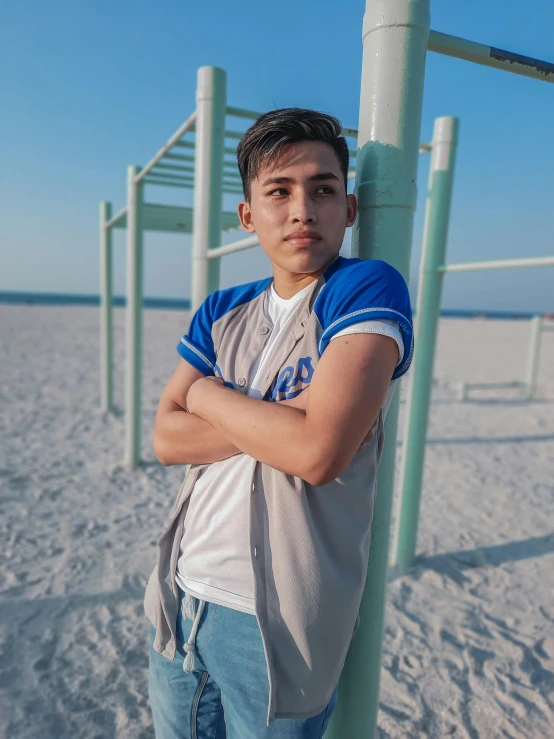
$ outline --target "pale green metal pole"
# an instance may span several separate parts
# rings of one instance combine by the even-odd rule
[[[112,286],[112,236],[111,227],[105,226],[112,216],[112,204],[103,200],[100,204],[100,216],[99,220],[100,234],[100,377],[101,409],[104,413],[113,410],[113,320],[112,301],[113,297]]]
[[[208,295],[219,288],[220,268],[220,258],[208,260],[208,250],[221,246],[221,221],[223,168],[226,109],[226,74],[224,70],[214,67],[201,67],[198,71],[196,131],[196,146],[192,259],[192,281],[191,290],[193,311],[197,310]]]
[[[431,30],[429,40],[429,50],[435,52],[468,61],[478,64],[545,81],[554,84],[554,63],[524,56],[520,54],[485,45],[461,38]]]
[[[139,172],[139,167],[129,166],[128,171],[127,236],[127,295],[126,318],[126,362],[125,385],[125,450],[124,463],[132,469],[140,463],[141,423],[141,389],[142,367],[142,304],[143,282],[143,230],[142,226],[143,196],[143,185],[134,180]]]
[[[390,263],[408,279],[416,196],[416,183],[419,149],[424,73],[429,30],[429,0],[367,0],[363,31],[363,57],[356,183],[359,202],[359,217],[353,237],[353,252],[366,259],[383,259]],[[326,739],[372,739],[376,733],[386,597],[388,553],[393,487],[398,405],[398,393],[389,410],[385,428],[386,443],[379,470],[377,495],[372,524],[372,541],[365,589],[360,610],[360,624],[350,646],[339,684],[339,702],[326,733]]]
[[[535,395],[537,382],[539,364],[542,328],[543,320],[540,315],[536,315],[531,320],[530,324],[531,328],[528,359],[526,378],[526,387],[525,394],[528,399],[532,399]]]
[[[517,259],[486,261],[469,263],[460,263],[444,265],[440,267],[440,272],[447,273],[492,270],[505,269],[514,269],[549,266],[554,266],[554,256],[548,256],[544,257],[526,258]]]
[[[425,221],[416,313],[416,339],[412,373],[412,384],[407,403],[407,416],[401,481],[401,496],[395,558],[395,563],[402,567],[410,566],[415,554],[430,400],[436,340],[440,311],[443,274],[439,269],[445,260],[458,131],[458,118],[442,117],[435,120],[429,180],[429,187]]]

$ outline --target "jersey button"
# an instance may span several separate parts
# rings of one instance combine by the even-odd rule
[[[246,381],[245,378],[239,378],[237,382],[237,383],[240,387],[244,387],[246,385]]]
[[[267,335],[269,332],[269,327],[265,326],[260,329],[260,333],[263,335]]]

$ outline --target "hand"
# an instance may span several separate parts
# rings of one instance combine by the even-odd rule
[[[186,397],[186,405],[185,410],[190,413],[195,413],[195,409],[201,401],[201,397],[205,397],[205,392],[212,392],[209,387],[220,386],[224,386],[224,381],[222,378],[215,376],[207,376],[199,379],[191,385]]]

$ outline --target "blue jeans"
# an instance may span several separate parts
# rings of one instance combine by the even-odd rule
[[[322,739],[337,700],[337,688],[325,710],[316,716],[305,720],[277,719],[268,728],[266,724],[269,690],[266,662],[260,630],[256,616],[207,602],[202,613],[196,639],[196,670],[184,673],[183,666],[184,654],[183,645],[191,632],[192,622],[184,617],[182,610],[184,595],[180,590],[179,614],[177,621],[177,654],[172,662],[150,647],[149,694],[157,739]]]

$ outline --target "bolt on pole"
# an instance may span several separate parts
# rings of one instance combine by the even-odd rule
[[[424,72],[429,30],[429,0],[367,0],[363,28],[363,53],[356,186],[359,203],[359,218],[353,236],[353,253],[365,259],[385,259],[408,279],[416,198],[416,182],[419,151]],[[369,739],[376,736],[388,563],[388,551],[393,489],[398,405],[398,392],[388,412],[385,428],[385,446],[379,469],[379,478],[371,531],[372,537],[365,588],[360,608],[360,624],[352,640],[340,680],[338,705],[330,721],[326,739]]]
[[[445,261],[458,132],[458,118],[442,117],[435,120],[421,263],[418,290],[415,333],[416,339],[412,372],[412,381],[407,403],[407,416],[401,479],[401,496],[395,558],[395,563],[403,568],[411,565],[415,554],[427,431],[436,341],[440,313],[443,273],[439,268]]]

